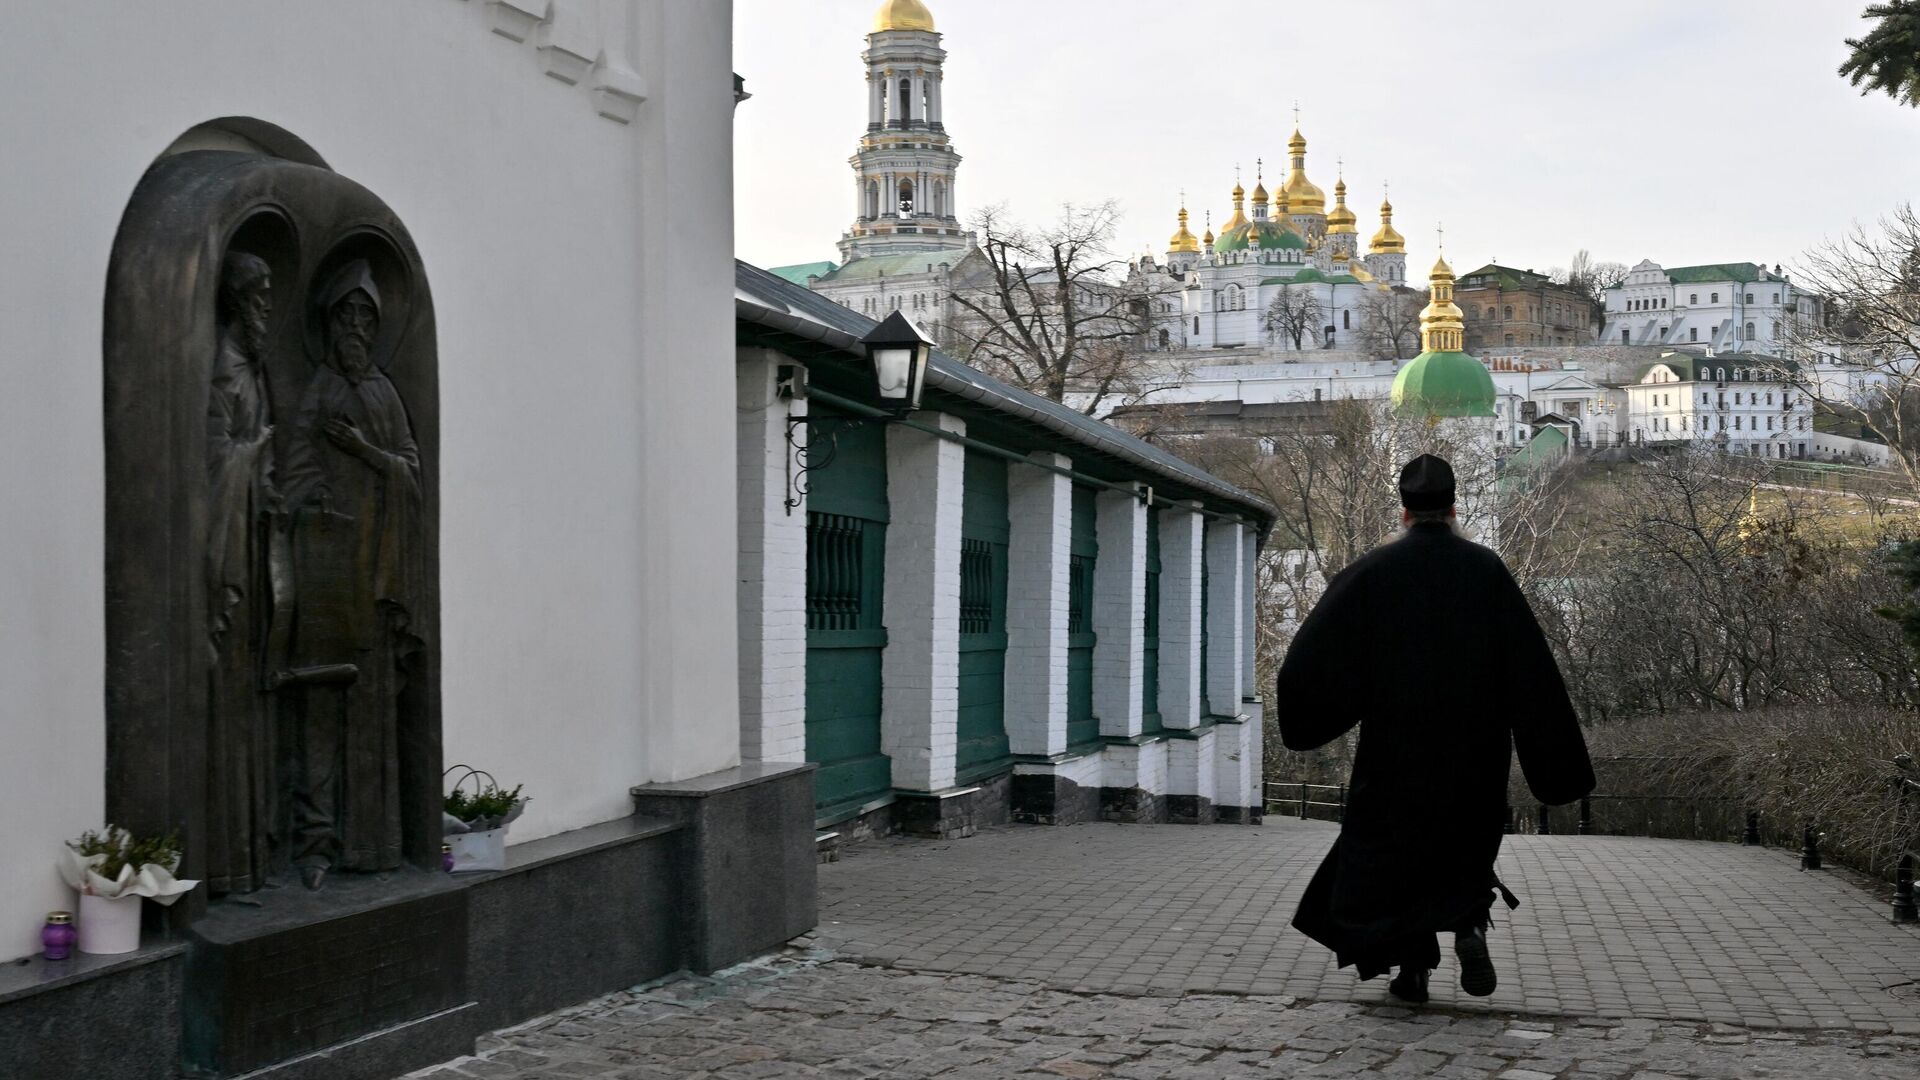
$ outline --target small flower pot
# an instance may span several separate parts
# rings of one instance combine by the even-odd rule
[[[446,835],[445,840],[450,847],[453,860],[451,872],[456,873],[504,870],[507,827],[496,829]]]
[[[135,951],[140,944],[141,897],[132,895],[113,898],[82,894],[79,898],[77,947],[81,952],[96,955],[125,953]]]

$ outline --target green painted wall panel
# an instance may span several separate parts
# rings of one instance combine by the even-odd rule
[[[969,451],[965,459],[962,517],[961,617],[957,771],[959,783],[966,783],[999,769],[1010,753],[1004,718],[1008,546],[1007,463],[1001,459]]]
[[[1093,585],[1098,552],[1096,491],[1076,484],[1072,489],[1070,545],[1069,620],[1067,677],[1067,741],[1070,747],[1098,740],[1099,722],[1093,711],[1093,655],[1097,637],[1092,628]]]
[[[816,451],[822,441],[832,444],[831,459],[816,454],[814,460],[825,463],[809,473],[807,603],[806,758],[821,765],[815,776],[816,807],[824,810],[873,800],[891,790],[891,759],[881,751],[882,654],[886,640],[882,608],[887,506],[884,426],[868,423],[847,427],[831,409],[815,407],[813,438]]]

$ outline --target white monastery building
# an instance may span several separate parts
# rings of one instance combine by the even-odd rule
[[[1643,260],[1633,267],[1621,284],[1606,292],[1606,321],[1600,336],[1602,344],[1693,347],[1717,354],[1731,352],[1783,353],[1794,338],[1794,326],[1817,327],[1823,325],[1821,297],[1798,290],[1779,269],[1748,262],[1665,268],[1651,260]]]
[[[1627,423],[1635,445],[1708,444],[1733,454],[1781,459],[1805,459],[1812,456],[1818,435],[1812,429],[1813,401],[1791,378],[1792,367],[1776,359],[1738,355],[1705,356],[1678,352],[1651,365],[1637,382],[1627,385]]]

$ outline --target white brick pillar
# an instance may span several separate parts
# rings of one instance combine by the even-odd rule
[[[892,785],[908,791],[937,791],[954,786],[957,748],[960,548],[965,451],[960,444],[897,423],[887,428],[888,499],[890,510],[884,577],[884,609],[889,641],[883,655],[882,748],[892,759]],[[955,434],[964,434],[964,421],[944,414],[921,412],[914,419]]]
[[[1239,715],[1242,696],[1243,624],[1246,560],[1243,554],[1246,531],[1238,522],[1215,519],[1205,522],[1205,554],[1209,594],[1207,598],[1207,686],[1203,688],[1210,714],[1229,717]]]
[[[787,418],[805,415],[805,401],[778,397],[776,388],[782,366],[798,369],[797,362],[771,349],[740,349],[736,355],[739,543],[737,589],[741,757],[743,761],[796,762],[805,760],[806,629],[805,624],[807,512],[804,500],[790,511],[786,506]],[[805,443],[805,425],[794,428],[795,438]]]
[[[1161,564],[1160,578],[1159,703],[1164,727],[1188,730],[1199,725],[1201,710],[1200,664],[1201,629],[1200,625],[1203,518],[1190,510],[1167,506],[1160,511],[1159,531]]]
[[[1241,700],[1246,701],[1258,697],[1255,669],[1256,639],[1256,596],[1258,585],[1258,554],[1255,533],[1251,527],[1242,525],[1243,578],[1241,590]]]
[[[1093,581],[1092,628],[1096,636],[1092,660],[1093,678],[1092,705],[1102,736],[1132,737],[1142,732],[1145,555],[1147,518],[1145,502],[1133,493],[1103,490],[1096,495],[1096,533],[1099,546]]]
[[[1068,692],[1068,636],[1072,487],[1069,477],[1046,468],[1014,463],[1008,469],[1009,554],[1007,627],[1008,641],[1005,664],[1005,722],[1011,753],[1048,756],[1064,753],[1067,744]],[[1038,465],[1068,468],[1071,460],[1061,455],[1041,452],[1031,456]]]

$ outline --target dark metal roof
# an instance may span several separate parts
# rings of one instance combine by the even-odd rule
[[[1055,441],[1062,453],[1090,450],[1143,472],[1142,480],[1168,482],[1208,501],[1225,504],[1248,517],[1263,533],[1277,513],[1272,505],[1163,450],[1065,406],[1010,385],[935,351],[929,363],[926,389],[956,402],[1015,420]],[[855,357],[865,357],[859,341],[876,322],[744,261],[736,260],[736,318],[806,344],[810,343]]]

